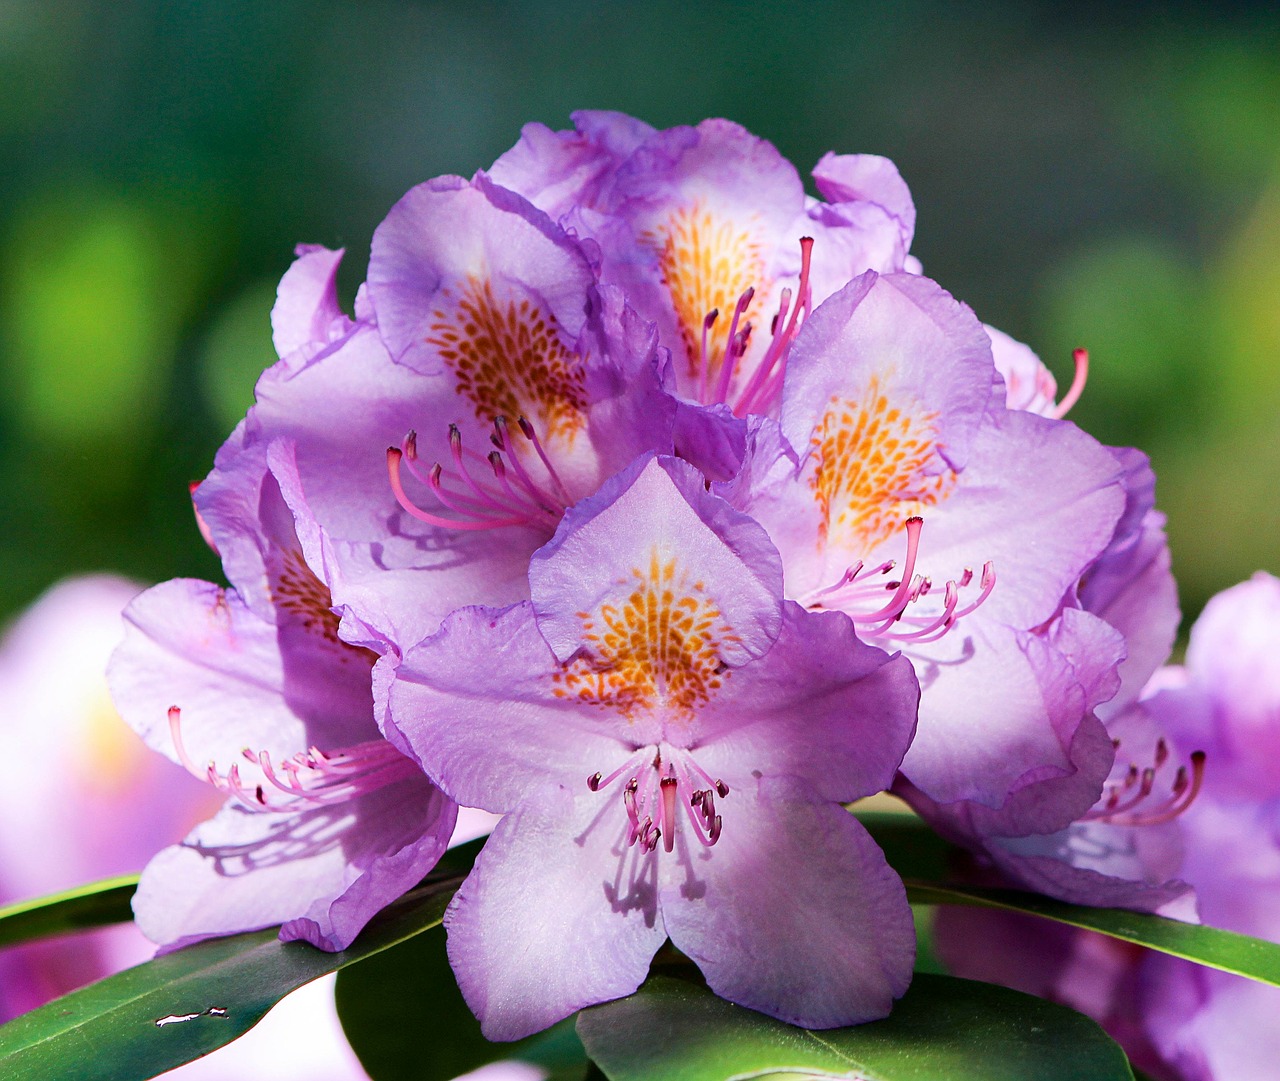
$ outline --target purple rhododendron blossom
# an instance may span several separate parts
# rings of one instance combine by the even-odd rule
[[[1205,781],[1200,797],[1182,817],[1185,849],[1183,876],[1195,886],[1203,922],[1280,943],[1280,785],[1276,778],[1280,684],[1275,660],[1280,649],[1280,578],[1261,573],[1211,599],[1191,631],[1185,668],[1163,671],[1147,704],[1184,753],[1192,747],[1206,751]],[[1280,1054],[1280,989],[1172,959],[1153,956],[1144,962],[1145,1012],[1149,1037],[1179,1078],[1189,1081],[1259,1081],[1273,1077]]]
[[[1079,612],[1050,635],[1040,631],[1059,614],[1065,597],[1111,538],[1124,506],[1122,468],[1116,457],[1072,425],[1006,407],[986,331],[970,311],[923,276],[867,272],[818,307],[797,336],[783,388],[780,424],[756,420],[744,471],[722,490],[731,501],[764,523],[784,559],[787,595],[810,608],[833,608],[852,616],[863,638],[904,652],[914,663],[922,685],[920,728],[901,770],[909,783],[937,803],[972,801],[997,811],[1022,789],[1049,778],[1074,778],[1074,812],[1058,815],[1059,826],[1090,806],[1112,761],[1109,741],[1089,710],[1118,660],[1113,631],[1101,620]]]
[[[1046,778],[1024,786],[998,811],[968,800],[941,805],[901,780],[895,789],[943,834],[978,854],[980,865],[998,870],[1014,884],[1082,904],[1151,910],[1184,919],[1196,918],[1189,886],[1176,876],[1183,857],[1177,816],[1197,797],[1203,756],[1180,757],[1136,697],[1171,648],[1180,615],[1161,515],[1154,510],[1154,478],[1146,458],[1133,450],[1114,451],[1124,468],[1125,506],[1109,543],[1070,592],[1064,611],[1028,641],[1028,656],[1035,656],[1049,641],[1069,663],[1056,668],[1060,685],[1045,696],[1057,709],[1086,714],[1077,735],[1077,758],[1091,763],[1074,774]],[[1098,769],[1111,768],[1099,795]],[[1092,654],[1078,646],[1092,639]],[[1082,640],[1081,626],[1092,632]]]
[[[109,674],[116,707],[147,743],[230,796],[220,813],[148,863],[133,902],[138,924],[151,940],[170,948],[210,936],[282,924],[281,939],[303,939],[329,951],[345,948],[373,914],[417,883],[436,863],[453,830],[457,809],[416,767],[382,738],[374,721],[371,671],[376,655],[337,638],[338,619],[327,588],[305,557],[298,532],[316,533],[315,523],[293,516],[282,495],[280,479],[263,466],[256,475],[244,468],[241,506],[255,509],[233,524],[227,515],[209,521],[214,540],[222,551],[238,551],[247,531],[258,549],[262,570],[246,592],[269,603],[269,621],[253,610],[239,592],[194,580],[171,580],[144,593],[126,609],[127,636],[112,658]]]
[[[655,131],[622,114],[579,112],[572,131],[552,132],[538,124],[525,127],[520,143],[496,162],[488,175],[523,194],[578,234],[599,245],[603,281],[620,286],[641,315],[656,322],[661,342],[673,352],[675,385],[687,401],[730,407],[739,416],[776,407],[789,349],[803,314],[864,270],[895,271],[906,268],[916,215],[907,188],[890,160],[870,155],[825,155],[812,172],[822,200],[806,196],[797,170],[769,143],[728,120],[710,119],[695,126]],[[700,424],[685,414],[686,437],[696,437]]]
[[[513,1039],[536,1031],[583,1006],[633,992],[666,937],[699,965],[713,991],[733,1001],[807,1027],[831,1027],[882,1017],[909,982],[915,942],[903,886],[865,830],[839,805],[887,786],[913,734],[918,687],[908,663],[857,641],[850,620],[837,613],[811,613],[782,599],[780,558],[759,525],[704,489],[703,477],[680,460],[649,457],[641,459],[568,514],[552,541],[533,558],[530,602],[502,610],[471,608],[450,615],[439,634],[408,650],[390,689],[390,716],[409,747],[452,798],[505,815],[446,915],[451,959],[464,994],[490,1039]]]
[[[1149,683],[1138,706],[1171,761],[1206,752],[1198,794],[1167,809],[1177,813],[1182,878],[1194,888],[1199,916],[1206,924],[1280,942],[1280,797],[1267,759],[1275,740],[1274,719],[1280,711],[1280,686],[1274,678],[1274,657],[1280,645],[1280,579],[1262,573],[1212,599],[1192,630],[1186,666],[1161,669]],[[1275,1020],[1280,1007],[1280,989],[1080,932],[1024,935],[1015,919],[975,912],[943,912],[935,928],[936,941],[949,966],[959,974],[991,979],[1066,1002],[1100,1020],[1148,1074],[1170,1081],[1258,1081],[1273,1077],[1280,1046]],[[1108,724],[1117,727],[1132,716],[1132,706]]]
[[[8,747],[30,765],[0,791],[0,903],[69,888],[89,880],[135,872],[162,847],[178,840],[222,801],[210,787],[148,749],[111,706],[104,669],[122,634],[121,611],[142,587],[114,576],[96,575],[66,580],[50,589],[15,622],[0,644],[0,706]],[[225,1048],[162,1076],[185,1081],[234,1077],[278,1081],[354,1081],[367,1077],[345,1040],[333,1001],[333,978],[327,976],[292,994],[245,1037]],[[124,924],[8,947],[0,956],[0,1022],[87,983],[146,960],[155,949],[133,925]]]
[[[296,473],[298,497],[319,525],[321,541],[306,556],[324,571],[334,601],[344,612],[343,638],[384,651],[389,641],[408,644],[435,630],[446,613],[463,604],[506,604],[526,597],[528,557],[550,538],[563,512],[644,450],[671,451],[675,404],[661,389],[661,360],[651,327],[635,316],[615,290],[599,287],[590,252],[527,202],[481,177],[470,183],[445,176],[407,193],[375,233],[367,286],[359,292],[354,321],[338,310],[331,277],[339,254],[306,248],[282,284],[272,323],[282,360],[259,380],[256,403],[196,496],[208,524],[243,515],[238,459],[247,455],[252,469],[265,451]],[[222,550],[233,580],[253,580],[262,560],[251,538],[242,533],[235,551]],[[266,619],[263,603],[245,598]]]

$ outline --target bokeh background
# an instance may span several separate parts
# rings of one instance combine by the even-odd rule
[[[990,322],[1034,346],[1066,386],[1073,346],[1090,348],[1093,374],[1073,418],[1107,442],[1140,446],[1154,457],[1188,618],[1216,591],[1260,568],[1280,572],[1280,11],[1271,4],[1092,5],[900,0],[891,3],[483,2],[448,4],[320,0],[0,0],[0,621],[69,572],[110,569],[147,582],[178,575],[220,576],[192,523],[186,483],[205,475],[217,447],[250,402],[255,374],[272,361],[268,317],[276,285],[298,240],[348,248],[342,284],[348,298],[363,275],[372,229],[404,190],[431,175],[482,168],[513,142],[528,119],[563,127],[575,107],[624,109],[660,127],[724,115],[770,139],[805,171],[827,148],[892,156],[912,188],[920,216],[915,250],[928,272]]]

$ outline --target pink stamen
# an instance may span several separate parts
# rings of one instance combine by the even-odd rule
[[[698,401],[705,402],[707,397],[710,360],[710,355],[708,337],[710,331],[719,316],[719,310],[714,308],[706,314],[703,325],[699,366]]]
[[[677,759],[676,768],[681,783],[690,791],[689,797],[683,804],[699,843],[708,848],[715,843],[711,838],[712,827],[715,819],[713,791],[709,789],[704,790],[698,789],[689,772],[688,765],[692,765],[699,773],[703,772],[691,760]]]
[[[505,416],[499,416],[494,421],[495,433],[491,438],[500,451],[506,454],[514,472],[516,481],[528,494],[530,498],[540,510],[558,519],[566,504],[560,504],[532,480],[510,442],[509,430]]]
[[[800,241],[801,251],[801,267],[794,306],[791,310],[789,319],[780,335],[776,328],[783,323],[791,295],[784,289],[778,317],[775,317],[773,338],[764,356],[739,396],[733,410],[736,415],[743,416],[750,412],[761,412],[777,398],[781,390],[791,345],[796,335],[801,314],[809,311],[813,299],[809,282],[813,241],[812,237],[802,237]]]
[[[725,401],[738,359],[745,353],[747,337],[739,339],[738,332],[739,322],[754,298],[755,288],[749,286],[740,296],[734,310],[728,334],[714,400],[719,403]],[[749,331],[750,323],[744,333]]]
[[[905,522],[906,550],[901,576],[881,586],[869,581],[872,576],[889,574],[897,565],[892,559],[866,573],[860,561],[847,569],[835,583],[811,593],[803,602],[810,606],[830,606],[845,611],[869,638],[888,637],[899,641],[926,644],[944,637],[961,620],[982,605],[994,589],[996,578],[993,562],[984,563],[979,595],[961,609],[960,589],[971,585],[974,575],[969,567],[956,579],[948,580],[944,586],[941,610],[927,615],[913,614],[913,606],[932,593],[934,586],[930,577],[916,572],[923,529],[923,518],[914,515]],[[883,589],[892,593],[887,603],[877,603]]]
[[[1099,821],[1118,826],[1139,826],[1158,825],[1172,820],[1187,810],[1198,796],[1203,782],[1206,757],[1203,751],[1195,751],[1189,756],[1190,773],[1185,765],[1179,766],[1167,795],[1154,803],[1147,803],[1155,789],[1157,777],[1169,754],[1167,745],[1163,739],[1157,742],[1153,757],[1154,765],[1140,770],[1131,763],[1122,781],[1107,784],[1107,795],[1101,804],[1082,816],[1082,821]],[[1113,741],[1118,748],[1120,741]]]
[[[1056,419],[1062,419],[1076,403],[1082,395],[1088,376],[1089,359],[1087,350],[1078,348],[1073,351],[1073,360],[1075,367],[1073,380],[1067,392],[1054,409],[1052,415]]]
[[[551,462],[531,423],[522,415],[518,420],[518,424],[522,432],[530,442],[546,470],[553,483],[558,487],[560,496],[564,499],[564,506],[571,504],[573,500],[563,482]]]
[[[836,592],[855,581],[863,570],[863,562],[860,560],[845,570],[844,574],[833,584],[817,591],[811,596],[811,604],[819,598]]]
[[[510,501],[502,498],[504,493],[476,485],[464,469],[458,470],[464,474],[464,479],[476,494],[446,490],[443,485],[443,467],[438,462],[433,465],[426,482],[436,497],[448,508],[477,520],[492,520],[493,512],[509,515],[513,513],[521,515],[523,521],[531,521],[540,512],[544,512],[544,508],[513,492]],[[481,459],[497,476],[500,471],[505,474],[501,456],[495,451],[486,459]]]
[[[588,788],[594,792],[605,788],[624,773],[638,765],[648,755],[648,748],[643,748],[637,751],[620,766],[606,777],[602,778],[599,771],[587,778]]]
[[[956,622],[955,609],[958,602],[958,591],[954,582],[948,581],[944,588],[944,602],[943,611],[929,624],[910,632],[897,632],[892,635],[897,640],[913,641],[922,644],[937,640],[945,635]]]
[[[955,618],[958,620],[970,614],[986,601],[993,591],[996,581],[996,576],[993,562],[987,561],[983,566],[981,581],[981,591],[978,597],[963,609],[957,612]]]
[[[481,488],[471,475],[466,466],[463,454],[461,433],[456,424],[449,424],[449,440],[450,452],[457,471],[467,486],[474,494],[478,507],[491,507],[509,512],[512,508],[503,505],[495,500],[492,493]],[[439,472],[435,472],[437,482],[436,495],[440,494],[438,486]]]
[[[417,519],[437,527],[467,531],[487,530],[509,525],[527,524],[528,516],[512,517],[501,519],[468,520],[446,518],[424,510],[416,505],[405,492],[400,477],[400,468],[403,457],[402,450],[392,447],[387,449],[388,474],[393,493],[399,505],[408,513]],[[436,486],[432,485],[435,492]]]
[[[709,838],[708,827],[695,808],[699,808],[701,801],[697,798],[704,794],[700,791],[695,791],[691,799],[683,803],[685,813],[700,844],[709,848],[713,843]]]
[[[257,767],[266,783],[247,783],[242,777],[239,763],[233,763],[225,774],[219,774],[213,761],[203,770],[195,766],[185,746],[181,732],[181,709],[173,705],[168,711],[169,726],[178,760],[192,774],[255,812],[290,813],[343,802],[403,779],[421,774],[416,765],[397,751],[386,740],[376,739],[328,754],[314,747],[292,756],[276,766],[266,751],[255,752],[247,748],[240,751],[243,760]],[[276,790],[286,798],[273,800],[267,797],[270,790]],[[282,768],[288,779],[282,779],[279,772]]]
[[[715,812],[715,794],[726,799],[730,789],[721,779],[712,780],[687,751],[663,745],[639,748],[606,777],[599,771],[587,777],[587,787],[595,793],[621,777],[630,774],[623,788],[622,797],[627,816],[627,845],[638,845],[646,852],[654,851],[660,839],[666,852],[674,851],[676,827],[682,805],[700,843],[704,845],[714,844],[720,833],[722,817]],[[703,778],[709,787],[701,789],[694,776]]]

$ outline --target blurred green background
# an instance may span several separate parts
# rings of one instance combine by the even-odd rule
[[[620,108],[661,127],[721,114],[747,125],[807,170],[826,149],[883,153],[898,162],[919,207],[916,251],[928,272],[990,322],[1033,345],[1067,385],[1073,346],[1090,348],[1093,374],[1073,418],[1107,442],[1142,446],[1155,460],[1186,612],[1259,567],[1280,572],[1280,18],[1276,5],[957,4],[926,0],[885,3],[407,3],[0,0],[0,618],[69,572],[110,568],[147,580],[220,574],[192,524],[186,483],[205,475],[217,446],[250,402],[254,375],[272,360],[268,317],[275,285],[299,240],[349,248],[342,284],[349,297],[363,274],[372,229],[408,186],[440,172],[472,173],[511,145],[528,119],[563,127],[575,107]]]

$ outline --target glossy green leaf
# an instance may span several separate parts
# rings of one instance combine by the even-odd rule
[[[938,975],[917,975],[909,991],[886,1020],[855,1027],[810,1032],[721,1000],[703,986],[664,976],[653,977],[633,996],[582,1011],[577,1029],[589,1054],[611,1081],[712,1081],[772,1077],[856,1078],[876,1081],[1132,1081],[1133,1076],[1123,1052],[1093,1021],[1067,1008],[1010,989]]]
[[[937,881],[945,878],[951,855],[959,850],[937,836],[918,816],[888,812],[856,813],[885,853],[890,864],[906,881],[908,900],[914,905],[958,904],[991,907],[1031,915],[1098,932],[1210,967],[1280,986],[1280,944],[1219,929],[1126,910],[1097,908],[1075,905],[1025,891],[945,885]]]
[[[873,811],[854,811],[855,815],[883,851],[888,862],[902,877],[933,881],[945,880],[950,867],[952,859],[962,851],[941,837],[919,817],[911,812]]]
[[[912,904],[954,904],[989,907],[1031,915],[1097,932],[1264,983],[1280,986],[1280,945],[1217,928],[1185,923],[1158,916],[1118,909],[1094,908],[1069,904],[1032,893],[1003,889],[949,886],[907,880],[907,896]]]
[[[455,874],[430,880],[379,915],[345,952],[326,953],[303,943],[280,943],[274,929],[206,941],[132,968],[56,1000],[0,1028],[0,1077],[37,1081],[74,1078],[78,1081],[139,1081],[196,1058],[237,1038],[259,1021],[283,996],[320,976],[385,950],[438,924],[460,878]]]
[[[82,886],[53,895],[0,907],[0,947],[10,946],[33,939],[132,920],[130,904],[138,879],[137,875],[118,877]]]
[[[541,1065],[554,1078],[582,1078],[587,1059],[570,1021],[528,1039],[512,1043],[491,1043],[481,1034],[480,1027],[462,997],[446,956],[446,936],[439,930],[412,938],[340,973],[336,993],[338,1012],[348,1040],[373,1081],[445,1081],[500,1059],[517,1058]]]

